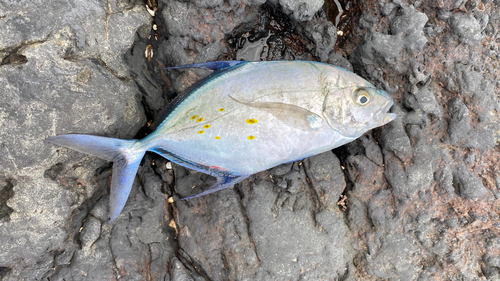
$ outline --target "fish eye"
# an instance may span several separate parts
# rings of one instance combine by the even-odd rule
[[[355,94],[355,99],[356,103],[360,105],[364,105],[368,104],[371,100],[371,95],[367,90],[363,89],[358,89]]]

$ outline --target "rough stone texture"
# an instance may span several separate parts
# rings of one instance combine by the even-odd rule
[[[163,0],[149,10],[156,11],[151,18],[142,1],[55,2],[51,5],[25,1],[0,3],[0,86],[0,154],[0,280],[432,280],[497,280],[500,276],[500,160],[499,47],[500,9],[496,1],[348,1],[340,16],[334,0],[324,3],[338,12],[328,19],[321,9],[323,1],[204,0],[194,1]],[[233,188],[184,202],[177,198],[195,194],[214,183],[213,177],[178,166],[152,153],[145,156],[124,211],[112,225],[106,224],[110,163],[43,143],[45,137],[66,133],[85,133],[125,138],[144,137],[161,117],[167,102],[210,72],[197,70],[165,71],[164,66],[237,58],[253,59],[303,59],[334,63],[354,71],[390,93],[396,102],[391,111],[399,115],[395,121],[333,151],[274,168],[253,176]],[[144,57],[147,48],[154,49],[151,61]]]
[[[294,20],[299,21],[306,21],[311,20],[314,15],[323,7],[324,1],[322,0],[310,0],[306,1],[302,0],[279,0],[279,4],[280,4],[284,12],[290,15]]]
[[[133,44],[135,29],[149,23],[149,18],[137,8],[121,13],[120,18],[143,16],[143,19],[114,25],[132,32],[111,35],[105,40],[112,40],[110,49],[114,59],[105,59],[90,54],[104,54],[102,45],[92,51],[84,42],[80,47],[76,26],[81,21],[68,15],[83,16],[82,11],[71,7],[66,3],[51,3],[55,6],[32,2],[21,3],[2,2],[2,38],[0,45],[5,56],[1,60],[0,88],[0,152],[2,156],[0,160],[0,238],[0,256],[1,276],[6,280],[29,279],[33,280],[52,275],[54,267],[59,267],[70,262],[79,253],[71,246],[79,234],[78,229],[84,217],[78,214],[93,205],[92,196],[107,190],[96,185],[95,170],[103,166],[103,161],[76,153],[49,146],[43,142],[46,137],[66,133],[87,133],[128,138],[133,137],[145,121],[139,90],[128,81],[119,79],[107,63],[119,58]],[[85,225],[89,229],[82,232],[82,243],[91,246],[101,235],[100,221],[87,219]],[[104,22],[114,16],[96,13],[87,8],[97,4],[92,2],[79,2],[89,19],[102,19],[101,24],[94,23],[92,28],[101,29],[103,35],[106,28]],[[107,245],[100,243],[104,252],[109,252]],[[19,14],[19,8],[25,9],[27,13]],[[96,271],[95,276],[99,277],[103,274]]]

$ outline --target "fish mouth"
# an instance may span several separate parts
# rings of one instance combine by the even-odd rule
[[[376,119],[380,120],[379,121],[377,125],[377,126],[381,126],[386,124],[394,120],[397,116],[397,114],[395,113],[390,113],[388,112],[394,103],[395,102],[391,99],[385,106],[376,112],[376,115],[380,117]]]
[[[384,116],[382,121],[383,125],[384,125],[394,120],[397,116],[397,114],[393,113],[386,113],[386,115]]]

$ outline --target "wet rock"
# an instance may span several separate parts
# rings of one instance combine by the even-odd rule
[[[410,140],[403,127],[402,119],[398,118],[389,124],[387,130],[385,130],[383,136],[382,134],[383,147],[393,152],[400,160],[404,162],[410,160],[413,155]]]
[[[428,74],[425,73],[425,66],[413,62],[411,66],[412,75],[408,78],[411,84],[410,92],[404,96],[405,100],[405,105],[415,110],[420,110],[428,114],[441,115],[442,111],[441,107],[436,100],[435,95],[430,89],[430,85],[432,77]]]
[[[0,277],[6,280],[142,279],[163,280],[222,280],[325,279],[361,280],[382,279],[405,280],[464,279],[496,279],[499,275],[497,229],[500,224],[496,201],[500,198],[497,142],[499,125],[497,46],[498,7],[493,1],[471,2],[417,2],[410,4],[383,1],[346,3],[339,22],[332,25],[321,10],[324,1],[231,1],[207,0],[187,1],[160,0],[153,20],[142,6],[129,2],[56,4],[50,9],[32,2],[21,17],[17,12],[21,4],[5,3],[0,52],[1,68],[0,139],[0,211]],[[399,118],[385,127],[373,130],[345,147],[254,175],[232,188],[186,202],[177,198],[197,193],[214,183],[215,179],[168,162],[154,154],[146,154],[125,209],[113,225],[105,224],[109,208],[108,185],[111,174],[110,163],[41,143],[49,135],[78,132],[132,138],[145,122],[143,110],[150,121],[159,119],[163,108],[174,96],[210,73],[202,70],[162,71],[164,66],[244,57],[252,59],[317,59],[352,69],[375,85],[389,91],[396,103],[392,110]],[[143,56],[147,45],[153,47],[154,55],[150,62]],[[145,126],[137,137],[145,136],[152,128]]]
[[[321,62],[326,62],[329,58],[329,53],[333,50],[337,37],[337,31],[333,23],[329,21],[324,18],[317,18],[307,23],[306,31],[312,38],[315,45],[315,55],[318,56]]]
[[[394,66],[396,65],[396,61],[404,46],[404,42],[401,36],[395,35],[388,35],[374,32],[369,34],[363,43],[358,46],[350,57],[353,67],[357,71],[372,72],[373,66],[378,64]]]
[[[396,226],[397,220],[391,210],[391,195],[389,190],[381,190],[374,196],[369,205],[369,214],[374,226],[376,230],[381,231],[374,240],[369,240],[367,245],[369,255],[365,255],[368,263],[367,272],[371,275],[380,278],[386,279],[398,276],[401,278],[411,280],[418,271],[417,263],[418,258],[413,255],[417,250],[413,238],[403,235],[399,233]]]
[[[181,281],[190,281],[195,280],[192,275],[176,257],[172,261],[170,268],[172,279],[172,280]]]
[[[251,1],[231,1],[227,2],[219,1],[199,1],[194,3],[194,8],[190,3],[182,1],[165,1],[160,1],[160,5],[165,5],[162,9],[162,17],[165,22],[165,27],[168,32],[168,39],[161,43],[158,48],[159,52],[159,59],[173,65],[181,65],[195,62],[216,61],[222,49],[222,42],[226,35],[229,35],[237,26],[251,22],[256,22],[255,16],[251,18],[251,12],[255,13],[260,5],[266,2],[261,0]],[[190,49],[194,52],[185,52]]]
[[[483,22],[477,20],[472,13],[466,14],[459,13],[455,13],[450,17],[449,22],[450,26],[454,33],[459,36],[460,42],[470,45],[474,45],[479,43],[485,36],[481,33],[487,23],[487,18],[482,19]]]
[[[421,51],[426,43],[427,39],[423,33],[423,29],[425,25],[429,18],[423,13],[415,9],[413,5],[408,6],[401,5],[400,15],[394,18],[391,22],[390,26],[392,34],[397,35],[401,35],[405,38],[404,40],[404,44],[406,48],[409,52],[417,51]]]
[[[307,171],[307,175],[310,182],[315,191],[317,197],[325,208],[331,211],[337,207],[337,202],[345,188],[346,185],[343,172],[342,172],[339,159],[331,151],[313,156],[305,160],[304,161]]]
[[[162,183],[159,176],[155,175],[151,166],[142,166],[141,173],[142,192],[139,190],[139,186],[136,181],[124,212],[119,217],[115,225],[103,224],[107,219],[109,200],[101,200],[93,210],[91,216],[87,217],[80,230],[79,240],[75,241],[81,243],[79,248],[75,249],[70,263],[65,264],[52,278],[59,279],[68,279],[78,276],[99,279],[103,276],[109,278],[116,278],[117,274],[113,268],[119,271],[119,275],[135,280],[142,280],[147,275],[154,279],[165,278],[168,274],[164,264],[173,257],[173,249],[167,240],[173,238],[173,230],[167,230],[163,219],[166,214],[165,205],[166,197],[161,193]],[[150,162],[152,158],[146,155],[145,160]]]
[[[2,15],[3,13],[2,23],[3,27],[0,32],[1,36],[0,49],[4,50],[7,48],[13,49],[20,46],[24,42],[37,42],[44,41],[51,32],[59,27],[66,11],[71,10],[69,3],[62,1],[54,2],[52,6],[41,2],[37,3],[17,2],[15,1],[2,3]],[[24,7],[29,4],[22,15],[17,12],[20,8]],[[39,20],[33,21],[34,18]]]
[[[499,269],[500,265],[500,256],[496,253],[499,249],[499,237],[490,238],[486,245],[487,253],[482,256],[482,261],[484,262],[484,266],[482,270],[486,277],[492,279],[498,278],[500,275]]]
[[[476,200],[483,196],[487,193],[487,189],[484,186],[479,178],[475,175],[470,172],[464,165],[457,166],[457,171],[454,177],[457,184],[459,188],[461,197],[468,199]]]
[[[158,117],[165,108],[167,103],[166,98],[163,94],[163,90],[160,84],[151,76],[147,66],[147,62],[144,58],[144,51],[146,48],[146,42],[137,42],[131,49],[130,51],[125,54],[125,59],[127,64],[131,65],[130,73],[138,87],[142,95],[142,98],[148,106],[150,112],[146,112],[146,114],[151,114]]]
[[[343,68],[348,70],[353,71],[353,67],[349,61],[341,55],[334,52],[330,52],[327,63],[329,63]]]
[[[269,182],[254,183],[252,195],[244,204],[250,223],[249,233],[253,238],[258,256],[264,270],[278,279],[289,278],[300,275],[301,269],[305,269],[307,278],[316,279],[327,278],[327,276],[338,276],[344,274],[346,258],[345,252],[349,246],[346,235],[347,229],[343,222],[342,216],[338,210],[329,211],[325,210],[315,213],[308,199],[306,205],[299,209],[294,206],[299,198],[291,198],[279,206],[275,206],[276,195],[272,194]],[[276,209],[276,213],[264,213],[259,211],[262,209],[271,210]],[[297,196],[307,197],[308,191]],[[331,237],[342,237],[333,241]],[[284,268],[282,264],[289,264]],[[295,221],[291,225],[290,221]]]
[[[3,27],[0,45],[0,49],[16,54],[23,45],[42,43],[52,38],[54,32],[68,27],[71,38],[77,44],[70,55],[86,57],[90,56],[103,61],[110,68],[120,76],[125,76],[123,62],[121,57],[133,43],[135,32],[139,27],[149,23],[149,18],[146,11],[137,6],[119,3],[112,1],[108,4],[88,1],[82,1],[75,5],[71,5],[63,1],[58,1],[49,6],[42,3],[29,2],[28,7],[26,2],[6,2],[2,7],[4,18],[2,19]],[[25,8],[21,16],[17,11],[20,7]]]
[[[73,9],[60,2],[48,10],[36,3],[29,3],[25,13],[21,18],[12,11],[8,12],[5,33],[0,44],[3,50],[11,50],[8,60],[2,62],[1,85],[9,85],[0,89],[0,123],[4,129],[0,134],[2,159],[0,165],[5,183],[1,192],[5,201],[0,200],[2,222],[1,233],[2,238],[0,260],[1,267],[10,268],[5,278],[12,280],[21,279],[39,279],[53,274],[54,260],[58,266],[64,266],[75,254],[71,241],[76,233],[69,230],[72,219],[80,219],[77,208],[87,201],[99,188],[91,183],[94,178],[95,170],[103,165],[102,160],[83,158],[80,154],[48,145],[43,142],[46,137],[66,133],[96,133],[125,138],[133,137],[145,120],[137,88],[117,78],[106,68],[118,70],[122,55],[133,42],[135,29],[149,21],[142,10],[134,9],[112,16],[107,20],[115,26],[109,28],[109,32],[116,28],[130,31],[129,35],[113,33],[107,39],[117,44],[109,47],[110,57],[106,56],[105,46],[110,41],[101,41],[92,52],[87,44],[79,45],[79,35],[77,25],[93,17],[104,19],[104,13],[80,14],[95,4],[82,2],[80,7]],[[99,232],[89,220],[89,229],[95,229],[82,235],[87,247],[99,244]],[[101,26],[91,19],[94,29]],[[101,60],[91,55],[97,53],[101,56]],[[100,272],[94,277],[98,278],[105,276]]]
[[[294,20],[299,21],[307,21],[311,20],[314,15],[323,7],[324,1],[322,0],[302,1],[304,0],[279,0],[279,3],[284,11],[291,16]]]
[[[491,149],[495,146],[493,132],[481,126],[477,126],[474,131],[471,127],[471,118],[468,107],[462,102],[460,98],[454,98],[449,101],[448,106],[451,116],[450,124],[448,130],[449,137],[452,143],[461,145],[463,147],[475,148],[484,151]]]
[[[0,160],[0,167],[5,169],[35,166],[51,154],[54,148],[41,142],[45,137],[65,133],[95,133],[99,131],[103,134],[114,134],[118,137],[131,137],[145,119],[140,106],[137,89],[124,83],[112,75],[103,71],[103,67],[86,60],[76,62],[68,61],[63,54],[73,48],[69,35],[66,31],[62,31],[51,40],[24,48],[23,54],[28,58],[28,62],[22,66],[2,66],[1,84],[11,85],[8,90],[4,88],[1,92],[3,118],[2,125],[5,129],[0,134],[3,144],[0,150],[7,156]],[[80,122],[67,122],[76,119]],[[16,134],[7,134],[14,131]]]
[[[245,42],[241,49],[238,49],[236,57],[237,60],[254,61],[259,61],[266,58],[268,54],[268,50],[267,41],[271,35],[270,33],[265,37],[261,38],[253,42],[249,40]]]

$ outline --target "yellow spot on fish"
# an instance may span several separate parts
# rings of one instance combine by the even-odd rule
[[[225,110],[224,108],[221,108],[217,111],[221,112]]]
[[[198,116],[199,115],[194,115],[189,119],[193,120],[197,118]]]
[[[250,124],[254,124],[258,122],[256,119],[248,119],[247,118],[246,123]]]
[[[201,122],[205,119],[201,117],[197,119],[196,122]]]
[[[207,124],[202,127],[205,129],[207,129],[211,127],[211,125]]]
[[[247,137],[248,140],[252,140],[255,139],[255,136],[251,135]]]
[[[218,140],[220,139],[220,136],[215,136],[214,138]]]
[[[203,134],[204,132],[205,131],[202,130],[198,131],[198,134]]]

